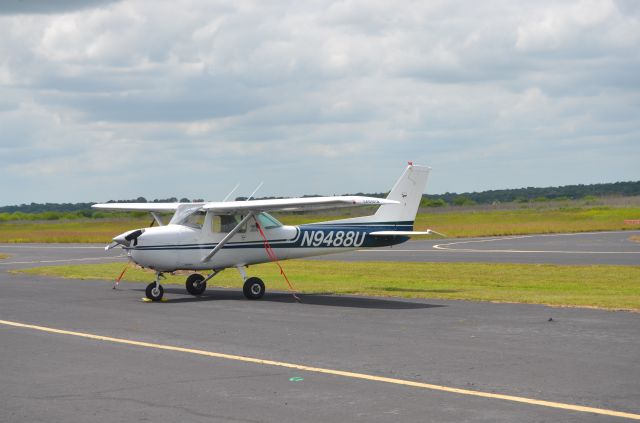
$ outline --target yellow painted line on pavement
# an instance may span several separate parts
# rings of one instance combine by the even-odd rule
[[[484,392],[450,387],[413,381],[372,375],[296,364],[262,359],[180,347],[104,336],[40,326],[4,320],[0,320],[2,325],[56,334],[73,336],[100,341],[143,347],[224,359],[257,364],[287,368],[310,372],[326,374],[364,380],[387,383],[431,390],[471,396],[502,400],[565,410],[625,418],[635,420],[640,420],[640,414],[631,413],[599,408],[548,401],[516,396]]]

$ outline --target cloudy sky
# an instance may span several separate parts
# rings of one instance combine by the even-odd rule
[[[0,5],[0,205],[34,202],[101,201],[124,198],[181,196],[218,200],[239,182],[238,195],[247,195],[261,181],[266,182],[258,195],[334,194],[388,191],[408,160],[430,165],[434,169],[426,191],[434,193],[619,181],[640,179],[640,1],[537,1],[372,1],[169,1],[5,0]]]

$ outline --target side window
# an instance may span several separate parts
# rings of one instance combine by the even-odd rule
[[[224,232],[229,232],[240,222],[236,221],[236,216],[232,215],[223,215],[219,217],[221,218],[221,231]]]
[[[281,227],[282,225],[279,221],[272,216],[267,213],[261,213],[256,216],[256,217],[261,226],[265,229],[271,229]]]
[[[212,231],[216,233],[227,233],[234,229],[244,216],[232,215],[213,215],[212,218]],[[239,233],[245,233],[247,225],[245,224],[240,228]]]
[[[221,232],[221,216],[217,215],[213,215],[211,218],[211,226],[212,232],[217,233]]]

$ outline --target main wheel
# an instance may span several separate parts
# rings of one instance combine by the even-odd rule
[[[156,284],[154,281],[147,286],[145,291],[146,295],[147,298],[153,301],[159,301],[162,299],[164,291],[162,286],[160,285],[159,284],[156,288]]]
[[[256,277],[251,277],[246,280],[243,286],[243,292],[246,298],[252,300],[260,299],[264,295],[265,291],[265,286],[262,280]]]
[[[191,274],[186,280],[186,289],[189,294],[196,296],[201,295],[206,289],[206,282],[204,282],[204,277],[199,274]]]

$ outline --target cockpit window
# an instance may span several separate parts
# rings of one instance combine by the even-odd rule
[[[256,218],[260,224],[264,229],[271,229],[281,227],[282,225],[279,221],[269,214],[267,213],[261,213],[256,216]]]
[[[173,215],[169,224],[172,225],[184,225],[191,226],[201,220],[200,226],[201,228],[204,221],[204,211],[199,210],[203,207],[201,205],[181,204]],[[195,214],[202,215],[194,218],[190,217]]]

